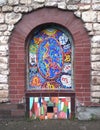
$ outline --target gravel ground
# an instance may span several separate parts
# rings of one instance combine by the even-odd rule
[[[32,120],[34,121],[28,120],[1,120],[0,123],[0,130],[100,130],[100,120],[85,121],[71,120],[41,120],[43,121],[37,120]]]

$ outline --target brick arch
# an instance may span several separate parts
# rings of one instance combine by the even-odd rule
[[[58,9],[54,8],[50,9],[51,8],[42,8],[44,9],[40,9],[28,14],[23,16],[22,20],[16,25],[11,37],[10,41],[9,50],[9,55],[10,53],[9,60],[10,71],[9,82],[9,87],[10,85],[9,92],[9,96],[10,100],[12,103],[16,103],[20,102],[25,95],[26,77],[26,59],[25,42],[27,37],[32,30],[37,26],[47,23],[51,23],[51,22],[59,24],[63,26],[69,30],[72,35],[74,43],[75,54],[74,59],[74,80],[76,96],[78,100],[86,105],[88,105],[90,102],[90,43],[88,35],[81,20],[75,17],[73,13],[73,12],[66,11],[62,11]]]

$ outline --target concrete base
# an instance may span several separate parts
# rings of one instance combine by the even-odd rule
[[[25,108],[25,104],[14,104],[6,103],[8,104],[3,103],[5,104],[0,104],[0,119],[4,119],[19,118],[25,118],[26,109]],[[100,107],[77,107],[76,111],[76,115],[75,117],[79,119],[77,120],[93,120],[100,119]]]
[[[0,119],[8,119],[17,118],[21,118],[25,117],[25,104],[17,104],[3,103],[5,104],[0,104]]]
[[[80,120],[91,120],[100,119],[100,107],[78,107],[76,113],[76,117]]]

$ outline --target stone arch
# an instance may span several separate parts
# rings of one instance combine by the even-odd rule
[[[40,9],[28,14],[23,16],[22,20],[16,25],[11,37],[10,42],[9,49],[9,55],[10,53],[9,60],[10,71],[9,82],[9,87],[10,85],[9,92],[9,96],[10,100],[12,103],[16,103],[20,102],[25,95],[26,77],[26,57],[25,42],[28,35],[36,26],[47,23],[51,23],[51,22],[59,24],[63,26],[69,30],[72,35],[74,43],[75,48],[74,69],[74,77],[76,96],[78,99],[78,100],[87,105],[89,105],[90,101],[90,43],[88,35],[83,25],[82,21],[74,16],[73,12],[67,11],[62,11],[58,9],[54,8],[42,8],[44,9]]]

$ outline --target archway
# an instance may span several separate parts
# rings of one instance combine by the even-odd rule
[[[40,25],[48,23],[55,23],[62,26],[69,30],[73,38],[74,46],[74,58],[73,62],[74,74],[73,79],[74,77],[75,92],[71,91],[70,91],[67,93],[69,96],[69,92],[72,94],[72,93],[76,93],[76,96],[78,100],[86,105],[88,105],[90,102],[90,43],[88,35],[85,29],[84,28],[82,21],[80,19],[76,18],[72,12],[62,11],[58,9],[56,9],[45,8],[33,12],[22,17],[24,18],[17,24],[15,29],[10,40],[10,46],[9,44],[10,50],[10,59],[9,57],[10,73],[9,79],[10,89],[9,93],[10,101],[13,103],[18,103],[22,100],[25,95],[26,89],[26,81],[27,77],[26,70],[27,69],[26,66],[27,61],[26,60],[27,55],[26,50],[26,40],[28,36],[32,30]],[[61,96],[65,93],[64,92],[59,95]],[[35,94],[38,95],[37,91]]]

